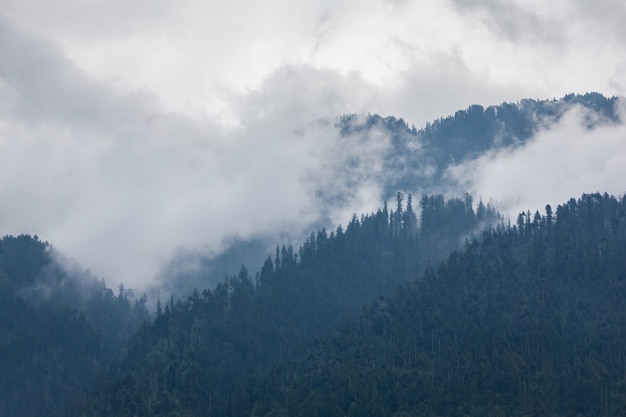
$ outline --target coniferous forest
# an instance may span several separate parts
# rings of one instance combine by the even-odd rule
[[[416,188],[418,165],[428,163],[438,167],[430,181],[443,181],[445,165],[492,149],[494,136],[499,135],[500,146],[515,146],[532,136],[531,118],[557,119],[563,115],[563,103],[527,101],[485,109],[476,105],[418,131],[399,120],[370,115],[364,124],[354,124],[350,115],[338,119],[344,136],[381,124],[392,132],[393,145],[385,158],[400,174],[384,186],[390,199],[372,214],[355,214],[347,224],[312,231],[299,247],[277,243],[258,270],[241,263],[238,273],[229,273],[215,285],[198,286],[184,294],[160,295],[153,300],[122,285],[114,289],[34,235],[4,236],[0,244],[0,416],[57,416],[80,417],[129,416],[386,416],[406,417],[455,416],[626,416],[626,197],[594,192],[506,220],[495,207],[467,194],[448,198],[441,194],[413,195],[392,190]],[[566,97],[561,101],[588,107],[611,123],[617,120],[615,100],[593,94]],[[425,141],[419,157],[410,152],[417,137]]]
[[[127,412],[145,415],[165,415],[183,409],[183,414],[248,415],[255,401],[251,391],[281,363],[299,358],[306,346],[332,332],[341,319],[355,319],[362,307],[382,295],[391,294],[399,285],[415,280],[433,254],[432,250],[442,251],[442,244],[452,248],[480,224],[498,220],[498,214],[480,202],[478,214],[472,209],[471,198],[446,200],[441,196],[424,196],[420,201],[424,234],[420,234],[410,195],[404,209],[402,195],[398,194],[395,208],[389,212],[386,207],[374,214],[353,219],[347,226],[330,233],[323,230],[313,235],[297,252],[290,248],[277,248],[275,257],[268,258],[258,275],[251,276],[245,268],[213,290],[196,291],[185,300],[172,300],[159,306],[154,324],[142,327],[132,338],[126,358],[115,371],[114,378],[99,394],[95,409],[104,416]]]
[[[131,300],[132,292],[120,287],[117,296],[103,281],[76,267],[71,274],[60,262],[64,262],[48,242],[41,242],[37,236],[20,235],[16,237],[6,236],[0,242],[0,366],[3,375],[0,379],[0,416],[25,416],[62,415],[71,399],[77,399],[96,386],[97,379],[111,362],[125,347],[129,336],[150,316],[145,306],[146,296]]]
[[[425,239],[424,230],[463,224],[469,220],[478,221],[478,211],[458,200],[444,201],[439,197],[422,197],[421,225],[413,230],[409,208],[354,218],[345,230],[315,235],[298,251],[279,249],[275,258],[269,259],[258,275],[252,277],[245,269],[216,288],[194,293],[185,300],[172,300],[160,306],[153,324],[145,324],[131,339],[125,359],[113,368],[107,382],[75,410],[76,415],[192,415],[259,416],[282,415],[395,415],[399,416],[546,415],[564,416],[623,415],[625,408],[626,347],[624,340],[626,256],[626,199],[591,193],[540,213],[521,213],[514,225],[497,223],[494,228],[466,237],[463,248],[452,253],[445,262],[427,266],[423,274],[414,262]],[[386,289],[393,294],[373,300],[356,314],[367,298]],[[497,214],[485,207],[479,211],[497,221]],[[370,277],[381,277],[375,289]]]
[[[626,275],[626,202],[607,195],[591,194],[559,206],[554,214],[548,205],[544,214],[521,214],[516,225],[499,227],[467,241],[463,249],[452,254],[446,262],[428,270],[419,281],[402,286],[390,298],[376,302],[362,313],[359,319],[342,323],[333,336],[320,340],[299,359],[279,366],[262,388],[257,388],[260,397],[252,407],[251,415],[339,415],[456,416],[477,415],[512,416],[616,416],[626,414],[626,342],[624,336],[626,310],[624,282]]]

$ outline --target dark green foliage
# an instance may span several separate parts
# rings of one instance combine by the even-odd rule
[[[416,133],[427,145],[427,152],[432,153],[436,161],[436,165],[441,173],[452,161],[457,163],[489,150],[506,146],[516,146],[522,144],[534,134],[541,127],[558,121],[572,106],[577,105],[597,115],[602,122],[619,122],[619,111],[616,104],[617,97],[607,98],[597,93],[589,93],[584,95],[568,95],[560,100],[523,100],[516,104],[508,103],[484,108],[479,105],[473,105],[465,110],[457,111],[454,116],[439,119]]]
[[[344,231],[314,233],[297,254],[291,248],[278,248],[274,259],[268,259],[254,281],[245,269],[212,291],[194,292],[186,301],[168,301],[152,326],[146,325],[133,337],[128,355],[111,379],[89,402],[82,415],[195,416],[328,416],[501,416],[620,416],[626,414],[626,200],[593,193],[541,213],[522,213],[517,224],[486,229],[479,238],[468,237],[463,250],[453,253],[446,262],[428,269],[420,280],[404,283],[390,298],[379,298],[356,319],[336,323],[366,298],[414,275],[414,261],[424,249],[428,227],[432,233],[481,221],[471,207],[471,199],[446,201],[438,196],[423,196],[421,222],[416,234],[410,233],[409,201],[398,195],[395,210],[389,213],[387,207],[373,215],[353,219]],[[482,207],[482,218],[495,215],[488,207]]]
[[[589,127],[603,123],[612,123],[618,120],[617,98],[607,98],[595,92],[583,95],[570,95],[558,100],[523,100],[517,103],[505,103],[485,108],[479,105],[473,105],[452,115],[435,121],[418,130],[401,119],[376,115],[361,117],[355,114],[341,116],[334,120],[342,138],[354,144],[351,154],[336,167],[336,174],[347,187],[358,190],[363,178],[363,172],[371,172],[371,167],[365,165],[367,158],[361,159],[361,152],[371,152],[372,148],[380,148],[384,154],[380,155],[383,167],[378,178],[382,191],[383,200],[394,201],[398,190],[434,193],[459,186],[453,176],[445,175],[449,168],[489,152],[523,145],[541,128],[547,128],[560,120],[563,115],[575,105],[579,106],[589,113],[586,118]],[[260,268],[275,240],[268,237],[258,237],[248,240],[234,240],[227,243],[229,247],[225,252],[213,258],[199,253],[180,253],[166,268],[163,274],[169,278],[161,290],[182,299],[195,288],[211,288],[226,277],[237,273],[240,266],[244,262],[253,273]],[[333,207],[346,207],[349,200],[344,191],[337,192],[333,183],[323,183],[314,190],[316,202],[329,212],[322,210],[320,224],[328,223],[326,217]],[[179,267],[189,261],[190,256],[201,268],[190,271]],[[372,146],[373,141],[385,141],[385,146]],[[476,214],[481,215],[480,205]]]
[[[446,201],[441,197],[431,197],[439,203],[429,208],[433,216],[428,221],[428,235],[420,232],[411,197],[398,194],[394,211],[388,212],[387,207],[369,216],[354,217],[348,225],[328,234],[325,229],[313,234],[297,252],[290,247],[277,247],[274,258],[268,258],[258,275],[251,277],[245,268],[212,290],[197,291],[185,300],[170,301],[163,307],[152,325],[143,327],[131,340],[128,356],[85,413],[89,415],[123,415],[127,412],[147,416],[184,415],[214,415],[235,416],[248,415],[253,409],[256,397],[268,389],[265,380],[275,365],[297,358],[305,347],[318,337],[330,334],[341,319],[354,318],[363,307],[380,296],[390,294],[400,285],[416,279],[428,261],[456,247],[479,223],[471,205],[471,199]],[[451,222],[459,206],[463,207],[463,221]],[[485,208],[485,216],[495,221],[498,216],[489,208]]]
[[[384,157],[385,172],[389,173],[383,184],[385,198],[391,198],[397,190],[431,190],[444,189],[448,184],[444,174],[450,166],[475,158],[483,153],[505,147],[514,147],[522,145],[540,129],[558,122],[565,113],[576,105],[590,112],[586,117],[588,128],[604,123],[613,123],[619,121],[618,98],[607,98],[597,92],[582,95],[570,94],[559,100],[523,100],[517,103],[504,103],[486,108],[475,104],[450,116],[436,120],[419,130],[409,126],[401,119],[371,115],[362,123],[357,115],[344,115],[336,122],[342,135],[360,135],[374,128],[380,129],[390,136],[390,144]]]
[[[64,271],[52,258],[57,255],[47,242],[40,242],[37,237],[23,235],[16,237],[7,236],[0,240],[0,376],[0,416],[33,416],[52,415],[63,411],[73,401],[81,399],[95,383],[96,378],[114,356],[120,354],[128,337],[147,316],[141,300],[132,308],[127,291],[121,291],[117,297],[101,282],[83,272],[77,275]]]
[[[301,248],[279,247],[254,276],[244,267],[217,285],[179,299],[160,300],[154,322],[145,324],[131,337],[126,357],[112,368],[93,395],[80,397],[70,404],[69,416],[177,416],[380,415],[403,416],[528,415],[583,416],[624,414],[626,365],[624,339],[624,201],[595,193],[544,212],[521,213],[514,226],[491,228],[501,219],[480,201],[474,210],[471,196],[446,201],[442,195],[424,196],[418,202],[396,190],[443,189],[446,169],[495,148],[520,146],[536,132],[538,119],[546,126],[557,122],[574,104],[595,112],[586,125],[617,122],[616,101],[594,93],[549,101],[528,100],[486,108],[475,105],[418,130],[393,117],[368,116],[364,123],[349,115],[336,121],[344,136],[380,129],[391,143],[384,156],[383,194],[394,203],[371,215],[356,217],[337,230],[313,232]],[[93,357],[98,369],[123,346],[146,299],[131,307],[130,295],[121,287],[118,295],[96,280],[94,294],[85,305],[55,303],[56,310],[48,316],[58,326],[75,326],[74,335],[85,340],[84,350],[70,351],[78,358],[71,378],[86,382],[93,370],[88,359]],[[12,269],[10,256],[6,276],[0,274],[0,285],[31,309],[49,307],[33,300],[37,287],[25,265]],[[242,242],[232,254],[255,258],[259,246]],[[216,263],[204,265],[209,273],[233,264],[233,257],[225,256]],[[320,201],[330,204],[343,197],[322,189]],[[467,246],[438,268],[436,264],[465,241]],[[55,342],[46,340],[39,344],[49,351],[65,352],[66,347],[47,349]],[[59,399],[67,393],[66,380],[59,380]],[[45,273],[53,282],[61,275],[52,268]],[[57,293],[52,299],[69,299],[67,289]],[[29,267],[40,271],[36,252]],[[58,410],[58,403],[43,401],[49,410]],[[17,310],[12,297],[6,308]],[[35,390],[47,391],[34,383]]]
[[[452,416],[477,415],[536,416],[621,416],[626,414],[626,226],[624,201],[607,195],[591,194],[558,207],[556,218],[538,215],[515,226],[484,232],[480,240],[470,239],[463,251],[454,254],[438,268],[429,270],[421,281],[403,287],[387,300],[378,302],[364,312],[359,320],[342,324],[334,337],[325,339],[307,353],[306,359],[281,366],[268,384],[272,387],[256,405],[257,415],[287,414],[305,416],[322,415],[399,415]]]

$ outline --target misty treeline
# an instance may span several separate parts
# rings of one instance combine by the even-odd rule
[[[421,222],[414,211],[412,197],[398,193],[391,211],[386,207],[371,215],[352,218],[345,230],[341,227],[329,233],[325,229],[313,234],[297,252],[291,247],[278,247],[257,274],[250,275],[245,267],[213,288],[198,289],[185,300],[159,300],[153,312],[148,313],[146,296],[137,297],[122,285],[115,291],[107,287],[105,281],[82,269],[36,236],[5,236],[0,242],[0,365],[3,371],[0,381],[0,415],[63,415],[68,408],[75,411],[105,404],[105,414],[124,407],[107,397],[120,372],[128,366],[141,366],[130,358],[137,354],[151,360],[162,354],[172,359],[172,353],[163,343],[187,343],[185,332],[193,332],[198,351],[188,352],[197,362],[188,362],[216,392],[211,391],[211,409],[224,409],[229,392],[248,370],[263,373],[279,362],[297,356],[300,346],[332,331],[341,318],[355,317],[362,306],[381,295],[391,293],[399,283],[415,279],[430,259],[443,256],[462,241],[463,236],[496,220],[499,215],[490,207],[479,203],[475,213],[471,198],[446,200],[441,196],[424,196],[420,201]],[[170,364],[145,381],[152,389],[144,394],[151,401],[155,392],[165,402],[163,373]],[[129,339],[131,349],[121,365],[115,361],[124,358]],[[87,395],[98,387],[104,390],[95,396]],[[150,352],[137,351],[144,342]],[[143,383],[138,376],[137,388]]]
[[[619,98],[615,97],[606,97],[598,93],[588,93],[583,95],[569,94],[560,99],[544,100],[525,99],[515,103],[506,103],[485,107],[475,104],[452,115],[438,119],[420,129],[410,126],[402,119],[370,115],[364,119],[355,113],[338,117],[336,124],[342,136],[363,135],[375,128],[386,133],[390,141],[383,159],[385,175],[381,178],[383,194],[390,199],[397,190],[423,189],[428,190],[442,190],[454,185],[453,180],[445,175],[448,168],[475,158],[489,151],[522,146],[540,130],[545,129],[559,122],[565,114],[575,106],[585,110],[584,125],[590,129],[599,125],[620,122]]]
[[[152,325],[146,324],[132,337],[127,356],[104,386],[72,415],[161,416],[324,416],[335,415],[358,416],[623,416],[626,412],[626,198],[592,193],[540,213],[521,213],[513,224],[502,224],[467,238],[462,250],[454,251],[445,262],[430,266],[417,280],[412,276],[410,259],[418,254],[428,216],[422,216],[422,225],[414,235],[408,209],[365,216],[330,234],[319,232],[297,252],[282,247],[254,279],[244,270],[212,291],[195,292],[187,300],[171,301],[163,307]],[[390,297],[372,299],[356,319],[337,321],[371,285],[373,294],[408,278]],[[458,205],[457,217],[476,219],[476,213],[456,199],[443,212]],[[425,197],[422,206],[438,201],[438,197]]]
[[[254,386],[255,400],[249,415],[447,416],[626,416],[626,199],[592,193],[558,206],[555,213],[547,205],[545,213],[521,213],[516,224],[485,231],[480,237],[468,240],[463,250],[454,253],[438,267],[429,269],[420,281],[403,286],[390,299],[382,300],[363,312],[358,320],[343,323],[333,337],[325,338],[295,361],[281,365],[263,386]]]
[[[380,128],[391,143],[385,148],[382,193],[392,202],[375,213],[354,218],[343,228],[315,231],[300,248],[281,247],[251,272],[244,267],[215,286],[184,292],[181,298],[162,299],[151,314],[146,310],[146,297],[135,297],[129,288],[109,289],[104,281],[67,263],[49,244],[31,236],[6,237],[0,241],[0,387],[0,415],[263,415],[366,414],[432,415],[537,414],[572,415],[618,415],[623,409],[619,392],[623,384],[615,370],[623,368],[623,346],[608,341],[623,336],[617,322],[623,265],[616,259],[624,255],[622,239],[624,200],[604,195],[588,195],[543,213],[523,213],[508,226],[492,208],[468,197],[447,200],[441,195],[425,195],[417,202],[394,191],[401,189],[448,189],[446,169],[495,148],[520,146],[541,128],[557,122],[575,104],[589,111],[588,126],[619,121],[617,100],[593,93],[543,101],[529,100],[485,108],[476,104],[418,130],[393,117],[343,115],[335,121],[344,137]],[[266,242],[241,249],[239,243],[214,265],[207,261],[207,271],[223,271],[224,258],[232,265],[236,258],[256,259]],[[194,288],[192,282],[215,282],[216,277],[184,277],[187,283],[170,282],[171,288]],[[436,264],[467,239],[468,244],[439,269]],[[510,370],[502,358],[521,358],[520,372]],[[609,280],[606,259],[613,259],[613,281]],[[559,354],[568,361],[554,365]],[[589,375],[595,368],[601,380]]]
[[[341,320],[356,318],[363,307],[383,296],[391,294],[399,285],[415,281],[433,259],[442,259],[476,230],[482,230],[501,220],[492,207],[479,202],[475,208],[471,197],[445,200],[442,195],[422,196],[416,209],[412,197],[397,193],[392,208],[386,205],[375,213],[353,218],[347,225],[330,232],[324,229],[310,235],[309,239],[296,251],[291,247],[278,247],[255,275],[245,268],[212,289],[196,290],[184,300],[171,299],[159,304],[154,322],[143,326],[131,339],[126,357],[112,372],[109,381],[80,407],[73,409],[74,415],[233,415],[249,415],[254,403],[256,384],[263,384],[276,365],[298,358],[315,339],[331,334]]]
[[[0,416],[41,416],[61,413],[67,408],[68,399],[82,395],[95,386],[97,378],[107,367],[109,363],[123,351],[130,336],[150,316],[145,306],[146,297],[133,300],[131,292],[121,286],[117,295],[104,282],[73,265],[54,250],[49,243],[40,241],[37,236],[20,235],[16,237],[6,235],[0,242],[0,376]]]
[[[487,152],[522,146],[540,130],[548,128],[556,123],[575,105],[585,110],[588,126],[619,122],[620,114],[617,97],[607,98],[595,92],[582,95],[571,94],[559,99],[545,100],[529,99],[487,107],[473,105],[452,115],[438,119],[420,129],[410,126],[403,120],[391,116],[346,114],[321,123],[334,125],[349,151],[339,149],[331,158],[326,173],[314,176],[320,178],[311,192],[314,196],[313,202],[321,215],[314,223],[320,225],[333,224],[328,214],[349,209],[350,193],[373,184],[382,191],[382,200],[394,201],[397,190],[422,190],[431,195],[451,190],[464,189],[465,185],[459,185],[457,176],[448,174],[451,167],[476,159]],[[178,267],[189,262],[189,258],[174,259],[164,274],[168,279],[163,291],[183,298],[196,287],[202,288],[220,282],[225,276],[238,273],[242,261],[254,272],[261,267],[269,249],[281,239],[271,234],[252,239],[231,241],[224,252],[212,257],[199,255],[194,261],[201,271],[189,271]],[[304,230],[292,231],[298,242],[306,239],[306,229],[303,225]],[[309,229],[319,229],[316,225]]]

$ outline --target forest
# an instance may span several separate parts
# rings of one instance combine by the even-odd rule
[[[415,229],[409,206],[361,217],[329,234],[321,231],[297,251],[282,247],[254,278],[245,269],[214,289],[195,292],[185,300],[171,300],[158,309],[156,319],[133,335],[125,359],[113,370],[104,386],[73,410],[73,415],[208,416],[315,416],[338,415],[455,416],[492,415],[617,416],[626,413],[626,346],[624,340],[626,256],[626,199],[596,193],[582,196],[543,213],[521,213],[514,225],[499,222],[497,213],[479,203],[476,211],[465,201],[423,196],[421,222]],[[479,233],[467,233],[463,247],[440,263],[420,267],[414,262],[432,237],[427,231],[479,223],[481,215],[489,217],[496,225]],[[366,308],[359,308],[367,298],[371,299]]]
[[[421,129],[410,126],[402,119],[370,115],[362,123],[357,115],[345,115],[337,119],[336,124],[344,137],[363,134],[375,128],[380,129],[390,136],[391,143],[384,156],[385,171],[394,175],[387,175],[382,184],[385,198],[392,199],[397,190],[408,190],[421,189],[436,194],[447,186],[453,185],[444,174],[450,166],[472,159],[491,151],[522,146],[530,140],[537,131],[554,125],[560,121],[566,112],[577,106],[589,113],[584,126],[589,129],[601,124],[619,123],[620,119],[619,101],[617,97],[606,97],[598,93],[589,93],[582,95],[569,94],[560,99],[544,100],[525,99],[515,103],[506,103],[485,107],[475,104],[448,116],[429,122]]]
[[[378,301],[362,312],[359,319],[342,323],[333,336],[321,340],[300,359],[277,367],[268,383],[262,385],[249,415],[460,416],[617,416],[626,413],[626,345],[624,335],[625,314],[626,238],[625,199],[592,193],[557,207],[556,216],[548,205],[545,214],[521,213],[515,225],[498,227],[468,240],[463,249],[450,255],[447,261],[427,271],[419,281],[403,285],[390,298]]]
[[[344,206],[348,213],[355,212],[354,208],[346,206],[346,197],[335,189],[358,188],[367,180],[380,186],[381,199],[375,202],[381,207],[386,200],[394,204],[397,192],[434,195],[461,196],[468,190],[447,172],[450,168],[493,152],[509,152],[528,143],[538,131],[548,129],[558,123],[566,113],[576,107],[587,114],[586,128],[591,129],[598,125],[614,125],[620,122],[619,98],[593,93],[581,94],[570,94],[558,99],[543,100],[525,99],[515,103],[503,103],[486,107],[475,104],[448,116],[433,121],[418,129],[408,124],[402,119],[391,116],[347,114],[320,122],[333,125],[338,133],[337,141],[343,141],[350,145],[350,152],[337,158],[337,164],[328,168],[334,173],[329,177],[345,186],[339,188],[332,182],[320,182],[310,191],[316,204],[324,208],[323,212]],[[202,258],[202,273],[182,276],[176,272],[176,262],[172,263],[173,268],[167,271],[167,292],[174,293],[176,298],[184,298],[196,288],[213,287],[223,280],[225,275],[238,274],[242,262],[253,274],[261,268],[267,256],[283,240],[269,233],[245,239],[235,238],[223,253]],[[323,227],[335,229],[337,224],[321,217],[304,230],[296,230],[297,247],[306,240],[311,229],[316,232]],[[368,151],[372,147],[380,150],[381,167],[373,170],[368,164]],[[345,225],[349,218],[343,218],[339,221]],[[487,199],[493,196],[481,196]]]
[[[100,280],[78,267],[71,273],[61,263],[66,262],[48,242],[41,242],[37,236],[20,235],[16,237],[6,235],[0,242],[0,371],[0,416],[30,416],[63,415],[70,399],[80,397],[96,386],[98,378],[113,360],[123,351],[130,336],[141,324],[149,320],[150,314],[145,305],[146,297],[131,300],[132,292],[121,287],[117,295]]]
[[[364,122],[351,114],[335,120],[344,137],[370,129],[387,129],[393,143],[384,159],[391,174],[383,186],[387,200],[373,213],[356,214],[343,225],[312,230],[296,247],[277,242],[258,265],[248,265],[245,258],[257,259],[266,242],[239,242],[217,260],[239,267],[216,280],[205,269],[181,282],[174,276],[154,300],[121,284],[116,290],[35,235],[4,236],[0,246],[0,416],[43,416],[91,417],[110,416],[460,416],[626,416],[626,197],[593,192],[541,210],[523,212],[509,221],[493,206],[467,194],[454,197],[425,192],[417,198],[397,190],[417,189],[428,184],[446,188],[442,174],[449,165],[499,146],[517,147],[532,136],[538,120],[558,120],[573,104],[582,106],[600,115],[594,122],[617,122],[616,100],[590,94],[550,101],[530,100],[486,108],[476,105],[417,130],[399,119],[369,115]],[[423,165],[438,167],[427,180],[420,175]]]

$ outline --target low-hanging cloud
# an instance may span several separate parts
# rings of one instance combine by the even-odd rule
[[[387,145],[386,137],[374,129],[364,139],[341,138],[332,115],[348,111],[346,95],[368,84],[356,75],[344,76],[332,72],[303,67],[284,67],[269,78],[262,88],[248,95],[232,97],[239,125],[230,131],[219,125],[165,111],[144,91],[120,91],[103,82],[90,79],[59,54],[55,47],[20,31],[5,21],[1,26],[3,51],[22,49],[18,60],[9,53],[0,57],[0,98],[4,106],[0,115],[0,231],[5,234],[36,233],[114,284],[120,281],[132,286],[142,286],[158,275],[160,269],[177,250],[202,248],[211,254],[220,252],[228,239],[272,235],[295,239],[306,229],[322,222],[342,222],[346,211],[368,211],[380,204],[379,170],[371,170]],[[352,180],[343,182],[332,176],[350,159]],[[339,198],[332,204],[319,193],[330,189]],[[37,69],[44,66],[51,69],[42,80]],[[321,114],[330,116],[313,123]]]
[[[528,97],[546,97],[591,90],[617,95],[623,92],[624,48],[601,48],[601,42],[619,46],[623,29],[616,17],[601,37],[593,29],[606,13],[594,9],[593,22],[587,24],[580,1],[571,10],[568,29],[554,42],[542,42],[551,32],[539,31],[537,37],[523,35],[536,27],[550,28],[545,5],[515,21],[513,36],[502,39],[502,28],[489,21],[492,15],[513,19],[515,15],[486,1],[479,21],[456,1],[429,3],[379,0],[285,4],[278,13],[274,4],[241,1],[225,4],[184,0],[174,6],[164,1],[127,3],[119,0],[90,2],[88,8],[73,1],[48,2],[28,0],[6,4],[0,23],[0,233],[36,233],[113,284],[121,280],[134,287],[150,281],[178,248],[193,248],[218,254],[230,239],[272,234],[289,238],[318,226],[345,222],[354,213],[369,212],[382,204],[381,188],[387,173],[380,161],[389,142],[383,129],[372,129],[366,136],[340,137],[333,119],[343,113],[376,113],[400,117],[417,126],[475,103],[492,104]],[[474,192],[487,196],[477,185]]]
[[[373,85],[351,91],[366,99],[349,110],[396,115],[418,125],[476,103],[488,105],[525,98],[551,98],[574,92],[597,91],[606,94],[624,95],[623,71],[626,64],[624,20],[626,9],[620,2],[604,0],[591,3],[583,0],[546,2],[445,0],[437,2],[420,2],[365,0],[285,2],[236,0],[227,3],[195,0],[180,0],[175,6],[168,2],[139,0],[130,5],[120,0],[93,0],[86,4],[65,0],[52,3],[39,0],[23,0],[4,4],[3,13],[43,37],[57,43],[72,62],[94,77],[134,88],[141,87],[153,92],[166,107],[200,116],[209,115],[230,120],[233,111],[232,94],[257,90],[282,67],[308,67],[345,76],[356,74]]]
[[[498,207],[513,219],[521,212],[538,210],[542,213],[547,203],[554,207],[584,193],[605,192],[615,195],[622,195],[626,190],[626,125],[622,123],[593,123],[599,116],[575,105],[557,124],[541,130],[522,147],[503,149],[487,153],[473,160],[450,168],[447,173],[448,177],[456,181],[460,189],[469,191],[474,195],[495,200]],[[624,104],[622,99],[618,105],[621,121],[626,120]]]

